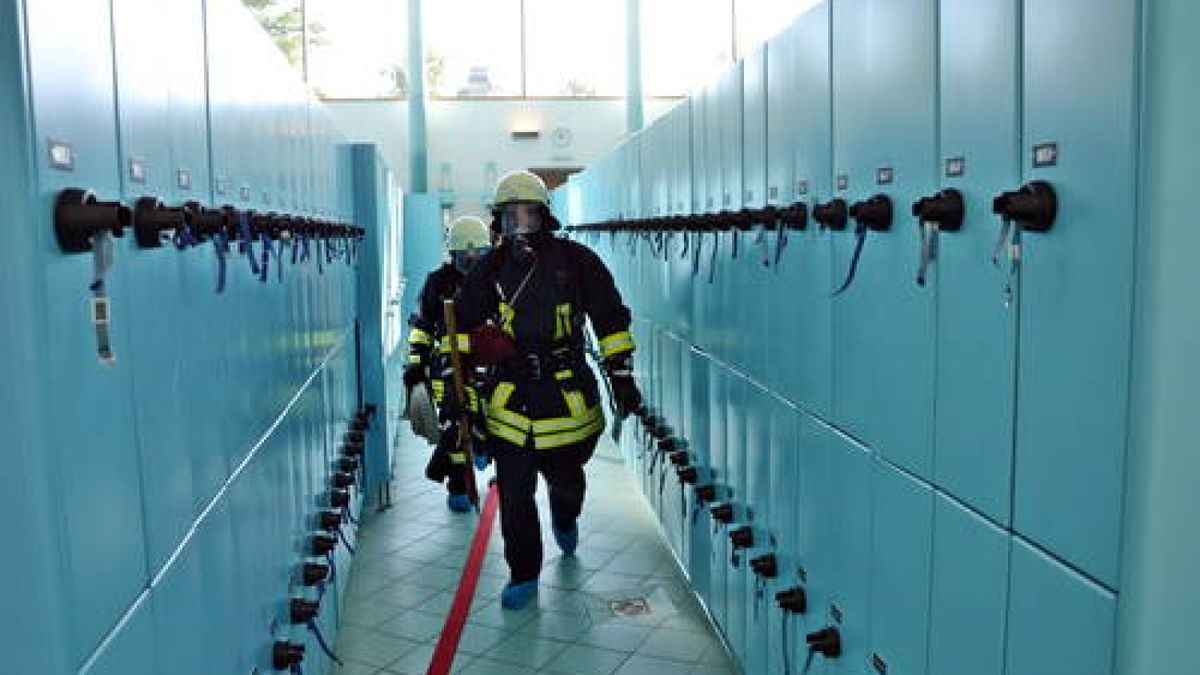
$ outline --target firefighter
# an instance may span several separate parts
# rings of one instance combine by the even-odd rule
[[[549,195],[543,181],[532,173],[521,171],[505,174],[498,182],[494,197],[492,228],[502,241],[471,270],[456,299],[459,348],[467,350],[476,363],[490,363],[489,376],[479,391],[490,439],[487,446],[496,464],[502,534],[511,577],[501,594],[503,608],[520,609],[536,594],[543,553],[535,493],[539,472],[548,483],[553,535],[564,556],[572,556],[578,543],[577,519],[582,509],[586,485],[584,467],[592,456],[605,425],[597,383],[585,360],[585,320],[589,318],[598,342],[603,369],[611,384],[616,415],[624,417],[641,405],[641,397],[633,378],[632,357],[635,346],[630,331],[630,311],[623,303],[610,272],[596,254],[584,246],[553,234],[562,227],[549,210]]]
[[[443,302],[457,293],[467,273],[492,246],[492,237],[487,225],[478,217],[464,216],[456,219],[449,229],[447,243],[450,260],[428,275],[419,297],[418,310],[410,319],[409,356],[403,379],[409,394],[417,387],[431,386],[434,404],[441,408],[445,400],[444,374],[449,365],[448,360],[438,353],[437,348],[445,333]],[[472,509],[467,493],[465,474],[468,457],[452,442],[458,431],[449,423],[442,431],[425,473],[433,482],[446,483],[448,493],[447,506],[452,512],[466,512]]]

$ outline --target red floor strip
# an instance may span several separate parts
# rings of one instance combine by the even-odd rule
[[[498,487],[493,483],[489,487],[482,514],[476,529],[467,560],[457,590],[426,675],[448,675],[454,659],[476,589],[498,507]]]

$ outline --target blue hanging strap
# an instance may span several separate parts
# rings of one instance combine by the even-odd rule
[[[353,547],[349,542],[343,530],[340,527],[337,531],[340,540],[350,553],[351,555],[355,555],[357,553]]]
[[[291,675],[303,675],[303,671],[302,666],[298,663],[291,665],[289,670],[290,670]]]
[[[358,521],[353,517],[350,507],[343,507],[342,512],[347,521],[353,524],[357,525]]]
[[[96,338],[98,359],[104,364],[111,365],[115,362],[115,355],[112,349],[110,331],[110,305],[105,284],[105,277],[111,269],[114,261],[114,248],[112,234],[106,230],[91,236],[93,256],[93,281],[88,287],[92,293],[91,316]]]
[[[227,256],[229,252],[229,242],[226,234],[223,231],[216,234],[213,240],[214,248],[217,258],[218,267],[217,274],[217,278],[216,293],[220,294],[224,292],[226,283],[226,278]]]
[[[306,262],[310,259],[311,255],[310,245],[311,241],[307,234],[304,234],[301,239],[302,249],[300,257],[300,262]]]
[[[315,256],[317,261],[318,269],[318,274],[323,274],[323,263],[322,261],[323,255],[327,255],[327,253],[323,254],[322,249],[322,239],[318,238],[316,241],[316,247]]]
[[[849,288],[854,280],[862,251],[864,246],[868,229],[866,224],[860,222],[856,228],[856,245],[846,279],[840,288],[832,294],[836,297],[841,294]]]
[[[320,628],[315,619],[309,619],[307,623],[308,628],[312,632],[323,652],[341,668],[345,665],[342,661],[333,651],[328,644]]]
[[[261,239],[263,247],[261,262],[259,273],[260,282],[265,283],[269,277],[269,273],[270,261],[273,250],[273,246],[271,238],[269,234],[265,232],[261,234]]]
[[[337,568],[334,555],[332,551],[328,551],[325,555],[330,571],[329,583],[332,585],[335,584],[337,575]]]
[[[184,224],[175,230],[173,237],[173,242],[177,249],[182,250],[197,245],[198,241],[193,232],[190,224],[185,220]]]
[[[791,652],[789,644],[789,625],[792,613],[785,611],[782,623],[782,643],[784,667],[784,675],[791,675],[792,671],[791,656]]]
[[[250,225],[250,219],[249,214],[242,211],[239,215],[239,252],[246,255],[250,265],[252,274],[258,276],[260,273],[260,268],[253,249],[253,236]]]
[[[778,226],[776,241],[776,248],[774,258],[774,265],[778,267],[782,258],[783,253],[789,243],[788,228],[783,223],[779,223]]]
[[[714,233],[713,248],[711,255],[708,282],[710,284],[714,283],[716,265],[720,239],[719,233]]]

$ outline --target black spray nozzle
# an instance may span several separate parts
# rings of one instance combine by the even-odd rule
[[[841,655],[842,649],[839,631],[833,627],[828,627],[811,633],[806,636],[806,642],[809,646],[810,650],[827,658],[837,658]]]
[[[699,477],[697,469],[693,466],[682,466],[677,469],[677,477],[680,482],[687,485],[693,485],[697,482]]]
[[[132,216],[132,221],[136,243],[142,248],[157,248],[162,246],[165,236],[189,224],[190,214],[184,207],[173,208],[168,207],[157,197],[142,197],[136,201]]]
[[[734,507],[730,504],[719,504],[710,508],[710,515],[714,521],[727,524],[734,520]]]
[[[730,541],[734,549],[747,549],[753,547],[754,543],[754,535],[753,528],[749,526],[741,526],[729,532]]]
[[[772,553],[768,553],[751,559],[750,564],[751,570],[757,575],[768,579],[772,579],[778,577],[778,566],[777,557]]]
[[[796,586],[779,592],[775,596],[776,602],[779,608],[789,613],[796,614],[803,614],[807,612],[807,594],[803,587]]]
[[[304,645],[284,640],[274,642],[272,650],[272,666],[277,670],[289,670],[303,662],[305,651]]]
[[[350,506],[350,495],[348,491],[344,489],[335,489],[330,489],[329,498],[330,506],[334,508],[344,508]]]
[[[316,563],[302,563],[301,576],[303,585],[308,586],[314,586],[327,580],[330,570],[328,565]]]
[[[812,214],[813,219],[824,229],[836,231],[844,230],[848,222],[848,207],[844,200],[838,198],[830,201],[816,205],[813,209]]]
[[[335,537],[321,534],[317,534],[312,536],[309,547],[309,551],[311,555],[319,557],[327,555],[336,549],[338,541]]]
[[[354,476],[352,473],[340,472],[334,472],[331,477],[331,485],[336,488],[343,489],[348,488],[354,485],[356,481]]]
[[[292,624],[302,625],[313,619],[319,614],[321,604],[317,601],[312,601],[301,598],[292,598],[289,603],[289,617]]]
[[[1057,216],[1057,198],[1055,190],[1047,181],[1034,181],[1024,185],[1018,190],[1001,193],[993,200],[993,212],[1005,219],[1018,223],[1025,230],[1036,232],[1044,232],[1051,229]]]

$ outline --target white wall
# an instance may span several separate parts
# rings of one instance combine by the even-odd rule
[[[429,159],[429,189],[436,190],[442,186],[441,164],[450,163],[452,189],[462,195],[455,204],[454,213],[476,213],[482,208],[478,197],[493,187],[484,185],[485,165],[494,161],[498,173],[526,167],[584,167],[616,146],[625,135],[625,100],[433,100],[426,103]],[[399,174],[403,189],[409,190],[407,103],[403,101],[331,101],[326,104],[339,128],[352,141],[378,142],[389,165]],[[647,124],[681,101],[653,99],[645,101],[645,117]],[[509,132],[515,127],[531,127],[542,131],[537,140],[513,140]],[[551,141],[555,128],[569,129],[572,140],[565,147],[558,147]]]

